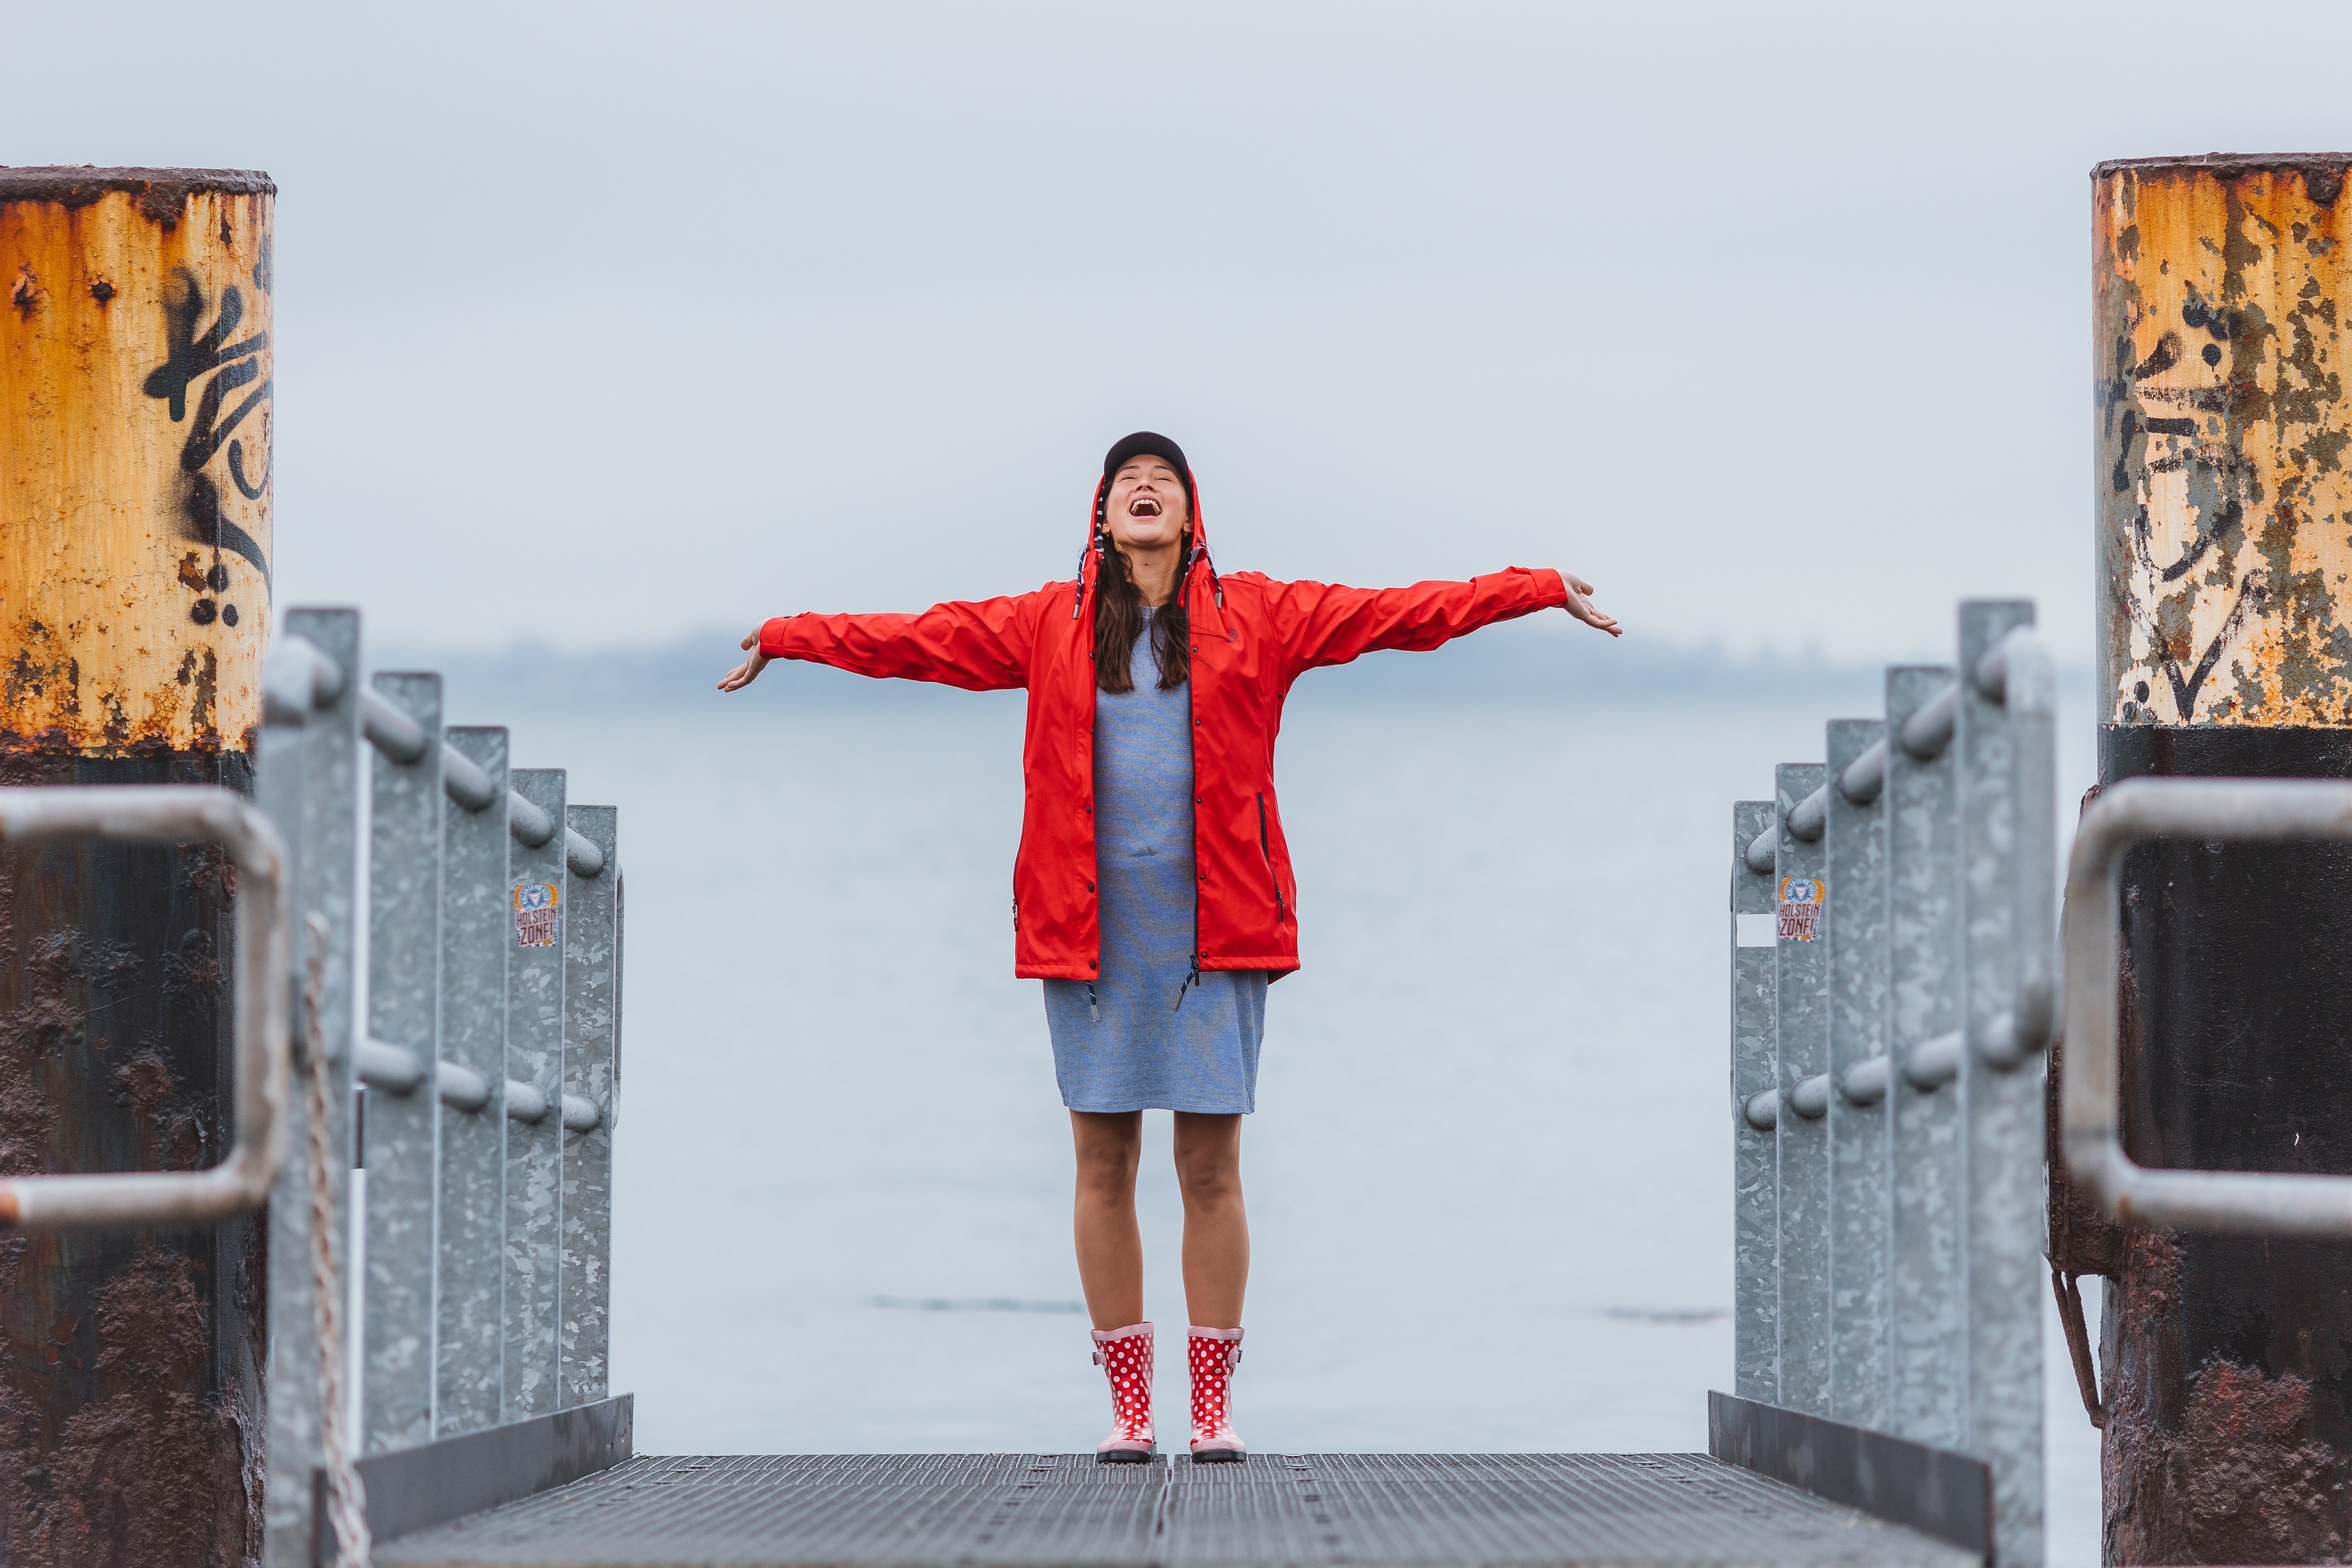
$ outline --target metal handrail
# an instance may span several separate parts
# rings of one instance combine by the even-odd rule
[[[1769,797],[1734,802],[1730,826],[1730,1083],[1735,1389],[1750,1405],[1984,1457],[1991,1478],[1982,1506],[2003,1568],[2038,1562],[2042,1521],[2041,1328],[2043,1219],[2041,1053],[2053,1038],[2057,806],[2051,664],[2023,600],[1975,600],[1958,607],[1957,661],[1889,668],[1881,716],[1830,720],[1813,761],[1776,765]]]
[[[1882,740],[1867,750],[1832,781],[1811,792],[1788,812],[1787,824],[1791,838],[1807,843],[1818,841],[1826,828],[1829,791],[1833,785],[1854,805],[1868,805],[1883,791],[1887,757],[1886,743]],[[1921,761],[1931,761],[1949,744],[1954,731],[1960,687],[1956,681],[1923,705],[1905,726],[1901,737],[1906,752]],[[1749,845],[1747,854],[1749,868],[1760,875],[1771,871],[1778,847],[1778,826],[1768,828]],[[2000,700],[1997,684],[1985,694],[1993,700]],[[1987,655],[1988,664],[2001,653],[1998,647]]]
[[[2133,1225],[2210,1231],[2278,1235],[2352,1236],[2352,1175],[2150,1169],[2133,1162],[2122,1144],[2118,1110],[2117,998],[2120,982],[2120,871],[2131,847],[2151,838],[2249,841],[2352,840],[2352,784],[2314,781],[2139,779],[2111,786],[2085,813],[2077,829],[2069,867],[2064,913],[2066,1060],[2063,1089],[2063,1153],[2070,1172],[2107,1214]]]
[[[1974,1044],[1979,1057],[1996,1069],[2011,1070],[2050,1046],[2058,1026],[2054,877],[2056,849],[2054,812],[2029,811],[2021,814],[2020,878],[2015,890],[2021,963],[2014,1005],[1983,1027]],[[2030,626],[2019,626],[1986,652],[1969,675],[1980,695],[2020,716],[2055,717],[2055,675],[2051,656]],[[1786,813],[1790,837],[1811,844],[1825,832],[1831,787],[1857,805],[1869,805],[1884,790],[1888,752],[1883,739]],[[1956,680],[1920,707],[1903,726],[1899,739],[1907,754],[1930,762],[1952,742],[1962,686]],[[2050,726],[2027,724],[2019,730],[2021,799],[2055,801],[2055,761]],[[1938,1055],[1946,1044],[1938,1039],[1917,1047],[1903,1067],[1913,1086],[1928,1090],[1958,1076]],[[1750,870],[1763,876],[1773,869],[1780,844],[1778,826],[1761,831],[1748,845],[1744,857]]]
[[[265,675],[265,694],[276,712],[306,702],[314,708],[332,702],[341,690],[341,673],[332,659],[306,637],[289,633],[274,642]],[[373,747],[398,763],[414,763],[424,756],[430,742],[422,727],[369,687],[358,693],[362,732]],[[480,811],[494,804],[494,790],[487,774],[474,762],[444,742],[442,745],[443,788],[448,798],[468,811]],[[541,807],[509,789],[507,803],[509,829],[517,840],[532,848],[544,845],[555,831],[555,823]],[[566,863],[573,875],[593,879],[604,870],[604,854],[593,842],[566,826]]]
[[[205,1224],[257,1207],[267,1198],[284,1158],[290,1055],[289,936],[287,906],[288,855],[279,835],[262,813],[232,791],[210,786],[116,785],[0,788],[0,844],[33,844],[83,837],[142,843],[207,842],[221,845],[236,869],[234,1094],[236,1108],[234,1142],[219,1164],[196,1172],[59,1174],[0,1179],[0,1228],[42,1231],[72,1226]]]

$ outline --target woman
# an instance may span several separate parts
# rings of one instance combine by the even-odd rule
[[[1142,1462],[1152,1455],[1153,1328],[1142,1317],[1142,1258],[1133,1200],[1143,1109],[1170,1109],[1185,1216],[1181,1260],[1189,1310],[1192,1458],[1238,1463],[1245,1450],[1232,1424],[1227,1384],[1239,1357],[1249,1245],[1239,1173],[1240,1118],[1252,1110],[1266,984],[1297,967],[1296,894],[1271,770],[1284,699],[1300,673],[1380,648],[1427,649],[1487,624],[1556,605],[1614,637],[1618,624],[1590,604],[1591,584],[1543,569],[1376,591],[1218,574],[1209,555],[1192,473],[1175,442],[1144,431],[1119,440],[1106,457],[1078,577],[1014,597],[938,605],[919,615],[803,615],[771,620],[741,642],[749,656],[719,687],[740,690],[774,658],[813,660],[870,676],[928,679],[975,689],[1027,689],[1023,838],[1013,875],[1017,976],[1042,978],[1058,1082],[1073,1123],[1077,1170],[1075,1228],[1078,1266],[1116,1424],[1097,1452],[1103,1462]]]

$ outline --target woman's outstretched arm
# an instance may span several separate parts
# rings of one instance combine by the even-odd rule
[[[1432,581],[1398,588],[1367,589],[1306,582],[1276,584],[1270,603],[1293,675],[1311,668],[1347,662],[1364,653],[1382,649],[1427,650],[1487,625],[1557,606],[1613,637],[1622,634],[1618,623],[1591,604],[1592,585],[1577,577],[1547,569],[1513,568],[1462,582]]]
[[[1040,592],[982,601],[945,603],[916,615],[802,615],[769,620],[741,640],[746,659],[720,679],[717,689],[730,693],[750,685],[772,659],[782,658],[822,663],[866,676],[930,680],[976,690],[1025,687]]]

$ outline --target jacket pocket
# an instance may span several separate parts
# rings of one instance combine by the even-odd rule
[[[1281,888],[1279,874],[1272,863],[1267,814],[1264,792],[1258,792],[1256,795],[1262,853],[1274,889],[1278,925],[1286,920],[1286,910]]]

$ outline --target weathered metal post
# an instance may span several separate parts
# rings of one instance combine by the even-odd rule
[[[0,785],[184,782],[248,789],[269,610],[271,182],[257,172],[0,167]],[[108,1561],[234,1564],[259,1545],[264,1288],[256,1218],[206,1229],[0,1237],[0,1556],[21,1565]],[[219,1160],[233,1132],[229,1112],[232,881],[219,850],[91,844],[0,852],[0,1173],[199,1168]]]
[[[2351,154],[2126,160],[2093,171],[2102,784],[2146,774],[2352,778],[2352,411],[2345,401],[2342,324],[2352,305],[2352,262],[2342,198]],[[2345,1243],[2134,1231],[2105,1300],[2105,1472],[2107,1561],[2156,1563],[2342,1561],[2352,1544],[2352,1247]],[[2137,849],[2124,870],[2123,1120],[2128,1153],[2148,1166],[2352,1173],[2351,855],[2342,846],[2162,843]]]
[[[1895,666],[1885,672],[1887,760],[1885,781],[1889,948],[1890,1157],[1890,1411],[1894,1432],[1919,1442],[1958,1449],[1967,1445],[1968,1287],[1965,1240],[1967,1177],[1960,1024],[1955,763],[1950,746],[1957,698],[1954,671],[1944,666]]]
[[[482,1113],[443,1119],[438,1202],[436,1435],[448,1437],[498,1425],[505,1391],[503,1289],[509,1119],[505,1113],[508,976],[515,919],[508,868],[510,837],[507,820],[509,734],[503,728],[467,727],[446,731],[447,744],[480,770],[485,783],[478,805],[445,812],[440,1035],[443,1058],[493,1087]]]
[[[1882,720],[1832,720],[1826,729],[1828,778],[1825,879],[1836,892],[1831,978],[1830,1065],[1838,1091],[1831,1099],[1828,1116],[1832,1154],[1832,1395],[1829,1415],[1843,1423],[1888,1428],[1890,1255],[1888,1184],[1891,1121],[1886,1035],[1888,948],[1885,795],[1886,727]],[[1864,763],[1875,749],[1875,769]]]
[[[1772,852],[1768,838],[1779,809],[1773,802],[1741,802],[1735,804],[1731,898],[1732,959],[1730,1114],[1735,1129],[1735,1392],[1740,1398],[1777,1404],[1780,1400],[1779,1291],[1780,1226],[1778,1207],[1774,1078],[1775,925]]]
[[[1820,763],[1780,763],[1776,769],[1774,1084],[1780,1094],[1776,1132],[1780,1241],[1779,1274],[1780,1405],[1811,1414],[1829,1414],[1831,1377],[1831,1156],[1828,1121],[1831,944],[1827,926],[1837,915],[1828,905],[1823,818],[1801,826],[1798,807],[1825,785],[1827,770]]]
[[[509,773],[510,788],[549,819],[548,835],[534,846],[517,837],[509,847],[512,943],[508,955],[506,1068],[508,1079],[536,1089],[541,1113],[529,1121],[515,1118],[507,1131],[502,1420],[545,1415],[560,1407],[558,1316],[560,1309],[565,1016],[565,928],[572,917],[565,832],[567,776],[563,769],[516,769]]]
[[[427,1442],[435,1436],[437,1325],[436,1321],[437,1204],[443,1114],[435,1078],[439,1053],[445,790],[442,773],[441,679],[436,674],[379,672],[373,679],[375,692],[418,726],[418,744],[405,760],[371,747],[368,1037],[408,1050],[420,1069],[418,1083],[404,1093],[366,1089],[363,1163],[368,1173],[363,1439],[368,1453]]]
[[[1960,1114],[1964,1144],[1969,1447],[1991,1464],[1995,1486],[1995,1542],[2002,1568],[2039,1568],[2042,1561],[2043,1507],[2042,1287],[2042,1050],[2047,1040],[2046,991],[2027,1001],[2028,950],[2045,951],[2051,940],[2047,925],[2020,918],[2022,900],[2053,900],[2054,847],[2032,829],[2052,811],[2054,786],[2038,768],[2019,768],[2032,726],[2048,726],[2047,712],[2031,712],[2025,679],[1989,684],[1986,666],[1997,647],[2014,663],[2007,634],[2030,637],[2034,613],[2031,601],[1969,601],[1959,607],[1960,679],[1952,746],[1958,780],[1956,854],[1959,882],[1959,1014],[1965,1044]]]

